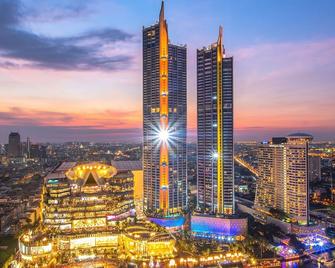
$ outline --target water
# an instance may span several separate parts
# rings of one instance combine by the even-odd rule
[[[331,267],[335,267],[335,261],[334,263],[335,257],[335,250],[332,250],[330,251],[317,254],[313,254],[319,258],[322,258],[326,260],[333,260],[333,264],[329,263],[325,265],[324,265],[310,261],[312,260],[305,259],[301,259],[299,260],[286,262],[282,263],[282,268],[296,268],[301,267],[308,268],[321,267],[319,268]]]

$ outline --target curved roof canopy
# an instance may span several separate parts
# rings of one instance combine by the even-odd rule
[[[85,185],[90,186],[104,185],[111,178],[116,175],[117,171],[115,167],[109,165],[98,163],[87,163],[83,164],[77,165],[70,169],[65,173],[66,177],[73,183],[78,184],[81,186]]]

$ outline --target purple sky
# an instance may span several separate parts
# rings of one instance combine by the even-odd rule
[[[113,142],[122,141],[140,141],[142,120],[141,36],[142,26],[152,24],[157,20],[160,4],[158,0],[89,1],[33,0],[2,0],[0,4],[0,143],[7,142],[9,131],[20,131],[22,138],[30,136],[33,141],[46,141],[57,142],[77,140]],[[310,132],[318,140],[335,140],[335,31],[335,2],[331,0],[314,1],[310,0],[282,1],[245,0],[225,1],[220,0],[194,1],[168,0],[165,5],[170,38],[173,43],[188,44],[188,126],[190,139],[194,139],[196,131],[196,66],[195,57],[196,49],[216,41],[219,24],[224,25],[224,42],[227,54],[234,56],[235,110],[235,135],[237,140],[261,140],[298,131]]]

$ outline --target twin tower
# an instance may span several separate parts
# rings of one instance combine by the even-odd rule
[[[174,217],[182,214],[188,205],[187,196],[187,148],[186,144],[187,128],[187,51],[186,46],[173,45],[169,41],[167,23],[164,14],[164,2],[162,2],[158,23],[143,29],[143,132],[144,136],[143,153],[144,185],[144,209],[147,215],[155,217]],[[202,214],[230,215],[234,214],[234,177],[233,154],[233,58],[226,57],[222,41],[222,28],[220,27],[219,36],[217,42],[209,46],[197,50],[197,118],[198,132],[197,163],[198,209]]]

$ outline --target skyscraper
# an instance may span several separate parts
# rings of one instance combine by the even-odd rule
[[[8,151],[8,157],[13,157],[13,158],[22,156],[21,155],[21,145],[20,134],[17,132],[12,132],[9,134]]]
[[[304,225],[309,224],[309,188],[308,145],[312,138],[309,134],[296,133],[284,138],[273,138],[271,142],[261,144],[258,149],[259,167],[258,165],[259,175],[259,179],[257,183],[255,202],[255,209],[265,212],[271,208],[278,209],[288,214],[294,222]]]
[[[178,46],[169,43],[167,24],[164,14],[164,2],[162,2],[159,19],[159,22],[151,26],[143,28],[143,132],[144,136],[143,153],[144,187],[144,209],[147,214],[164,216],[173,215],[178,215],[187,205],[187,197],[186,150],[186,114],[187,110],[186,95],[186,46]]]
[[[198,172],[197,176],[198,180],[198,208],[205,212],[229,215],[234,214],[234,174],[233,151],[233,57],[226,57],[224,48],[222,44],[222,27],[220,27],[219,36],[217,42],[208,47],[197,50],[197,98],[198,120]]]
[[[31,158],[31,142],[29,137],[27,137],[26,146],[26,151],[28,160],[29,159]]]

